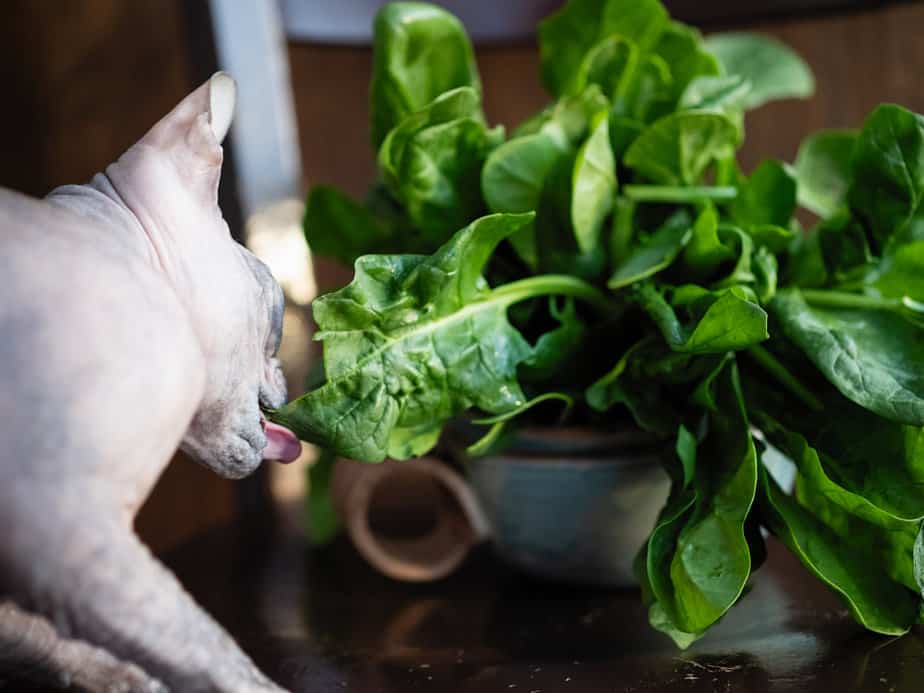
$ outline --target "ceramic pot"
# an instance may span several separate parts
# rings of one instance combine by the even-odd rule
[[[648,535],[669,492],[669,481],[658,459],[664,443],[633,429],[610,435],[582,429],[536,429],[523,431],[502,453],[466,460],[461,445],[453,449],[466,478],[444,463],[433,458],[374,466],[340,460],[335,471],[333,492],[338,512],[356,548],[375,568],[395,579],[420,582],[442,578],[456,569],[475,545],[489,538],[501,559],[533,576],[582,584],[628,586],[637,584],[632,571],[633,559]]]
[[[503,560],[536,577],[575,583],[626,587],[637,584],[632,568],[633,559],[648,536],[667,497],[670,483],[658,459],[664,444],[639,431],[629,430],[614,434],[602,434],[593,430],[565,429],[535,429],[522,432],[515,443],[499,454],[466,461],[467,475],[489,525],[494,549]]]

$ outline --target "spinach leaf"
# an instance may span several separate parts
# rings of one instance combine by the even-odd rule
[[[921,525],[921,521],[903,522],[892,522],[887,528],[868,521],[861,516],[851,512],[849,505],[838,504],[836,495],[826,491],[807,478],[799,475],[796,480],[796,498],[800,505],[822,522],[839,537],[850,542],[851,549],[857,554],[867,556],[892,580],[915,593],[919,591],[914,575],[913,546]]]
[[[718,110],[727,114],[743,111],[746,99],[751,90],[750,82],[739,74],[728,76],[704,76],[698,77],[689,83],[680,98],[678,106],[683,110]]]
[[[761,495],[760,504],[762,517],[769,528],[799,559],[814,575],[839,595],[856,620],[870,630],[889,635],[900,635],[908,631],[917,614],[917,605],[911,592],[891,579],[871,557],[858,552],[849,539],[842,538],[798,504],[796,500],[786,496],[769,476],[761,469],[760,477]]]
[[[696,448],[693,460],[688,440],[680,450],[687,459],[680,462],[685,468],[696,467],[690,487],[675,486],[666,508],[648,543],[647,572],[653,594],[674,630],[685,634],[677,644],[683,644],[715,623],[741,596],[751,570],[750,550],[745,535],[745,523],[755,497],[758,473],[756,450],[751,435],[736,365],[733,359],[726,362],[715,382],[717,410],[709,414],[708,432]],[[709,464],[697,464],[695,458],[707,460]]]
[[[741,32],[729,32],[706,37],[706,47],[720,62],[726,74],[740,76],[751,82],[751,89],[745,100],[746,109],[756,108],[772,100],[791,98],[808,98],[814,93],[814,79],[810,70],[803,60],[787,46],[767,36]]]
[[[488,130],[479,115],[471,114],[478,102],[477,94],[469,88],[461,88],[442,95],[424,109],[407,117],[387,135],[379,151],[379,164],[391,192],[404,206],[410,219],[432,246],[437,247],[457,229],[479,215],[484,208],[479,186],[482,167],[487,156],[503,139],[503,128]]]
[[[571,201],[571,220],[579,250],[584,253],[592,252],[599,245],[601,229],[604,221],[612,209],[617,185],[614,161],[608,134],[609,124],[606,117],[602,117],[593,129],[591,135],[578,150],[573,169],[573,189]]]
[[[673,306],[657,288],[646,282],[634,287],[634,298],[656,324],[671,349],[684,353],[723,353],[727,351],[742,349],[767,339],[767,314],[739,288],[711,291],[694,287],[680,287],[695,290],[686,292],[683,302],[675,302]],[[681,309],[689,318],[686,323],[677,315],[676,308]]]
[[[553,319],[558,322],[558,326],[540,336],[528,357],[520,364],[519,373],[521,382],[538,382],[551,379],[558,370],[577,357],[587,332],[586,326],[578,315],[573,300],[567,298],[561,308],[555,298],[550,298],[549,303],[549,311]]]
[[[378,148],[388,133],[407,116],[422,109],[443,93],[458,87],[470,87],[480,93],[480,82],[472,48],[463,26],[453,15],[431,4],[412,2],[394,2],[384,5],[377,15],[374,24],[373,72],[370,90],[371,112],[371,135],[374,148]]]
[[[845,397],[889,420],[916,426],[924,425],[924,341],[924,332],[899,315],[883,310],[810,306],[798,289],[791,288],[778,292],[770,307],[784,334],[793,341]]]
[[[848,130],[826,130],[814,134],[804,139],[800,145],[794,165],[798,186],[798,201],[800,205],[822,217],[827,217],[834,214],[845,205],[851,177],[851,159],[857,136],[856,132]]]
[[[634,42],[643,50],[648,50],[655,45],[668,23],[668,16],[659,0],[570,0],[563,7],[541,22],[538,30],[542,78],[552,94],[559,96],[569,91],[586,53],[603,38],[617,34]]]
[[[795,210],[797,186],[795,177],[783,163],[773,160],[763,161],[740,187],[738,196],[729,207],[730,216],[738,223],[746,226],[753,225],[773,225],[779,227],[787,227]]]
[[[327,383],[275,412],[275,419],[294,430],[302,439],[328,446],[342,456],[369,461],[420,454],[433,443],[441,423],[472,406],[493,414],[511,410],[526,401],[516,381],[516,366],[530,355],[530,346],[506,319],[506,309],[518,296],[492,294],[480,273],[498,243],[530,221],[531,214],[485,216],[460,231],[433,256],[364,256],[357,261],[355,278],[349,286],[314,301],[314,315],[321,330],[316,338],[323,341]]]
[[[654,275],[669,266],[685,247],[691,236],[687,213],[680,213],[672,217],[645,242],[636,247],[626,259],[618,267],[607,283],[610,289],[618,289],[631,285],[638,281]]]
[[[714,205],[709,204],[704,206],[693,226],[690,240],[683,252],[682,261],[685,277],[696,280],[702,280],[711,277],[720,266],[734,259],[735,255],[734,251],[720,239],[718,231],[718,215]]]
[[[553,166],[563,153],[563,145],[547,132],[542,131],[507,141],[493,151],[485,162],[481,175],[481,187],[484,198],[490,211],[517,213],[536,210],[546,177]]]
[[[671,76],[672,99],[663,115],[669,112],[696,78],[718,76],[722,70],[717,60],[707,49],[700,33],[694,28],[672,20],[663,32],[653,50],[655,54],[661,58],[669,68]]]
[[[907,296],[919,302],[924,301],[924,239],[913,242],[891,245],[888,252],[879,262],[875,270],[870,277],[870,284],[884,296],[900,298]]]
[[[854,147],[852,159],[852,180],[848,193],[849,205],[863,221],[881,249],[894,237],[900,242],[924,239],[924,211],[921,203],[924,196],[924,117],[895,105],[886,104],[877,107],[867,119]]]
[[[313,253],[319,256],[332,257],[347,265],[351,265],[360,255],[389,249],[395,240],[393,230],[376,218],[362,205],[355,202],[335,188],[319,185],[312,188],[308,197],[303,225],[307,242]]]
[[[593,46],[583,58],[570,90],[578,94],[590,85],[597,85],[605,96],[612,100],[623,93],[629,86],[629,80],[632,76],[639,58],[639,50],[635,43],[618,34],[613,34],[603,39]]]
[[[671,185],[680,184],[693,185],[699,182],[705,170],[714,160],[732,156],[737,145],[738,133],[736,126],[729,118],[719,113],[700,111],[683,111],[666,116],[646,128],[630,145],[623,158],[624,164],[652,181]]]

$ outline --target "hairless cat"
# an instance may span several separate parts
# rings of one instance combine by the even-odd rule
[[[131,529],[135,514],[178,447],[224,477],[239,478],[251,473],[263,459],[290,461],[299,455],[300,443],[290,431],[266,421],[261,411],[282,405],[287,392],[275,354],[281,337],[283,297],[265,265],[232,239],[216,202],[224,136],[230,124],[236,94],[233,79],[220,72],[191,94],[111,166],[84,185],[63,186],[41,201],[0,189],[0,517],[0,673],[32,667],[57,686],[110,691],[278,691],[224,631],[187,595],[174,577],[143,547]]]

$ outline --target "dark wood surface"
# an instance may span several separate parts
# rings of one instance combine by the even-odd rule
[[[894,640],[866,633],[850,619],[845,609],[774,540],[769,541],[769,560],[752,579],[752,589],[719,625],[687,651],[678,651],[667,638],[651,629],[636,590],[591,590],[533,582],[498,563],[487,548],[477,551],[457,574],[442,582],[424,585],[397,584],[372,571],[343,539],[323,550],[309,551],[297,533],[281,529],[250,541],[228,529],[212,532],[167,554],[166,560],[189,589],[275,680],[294,691],[377,693],[431,692],[436,693],[631,693],[647,691],[730,692],[819,692],[920,693],[924,688],[924,634],[916,632]]]

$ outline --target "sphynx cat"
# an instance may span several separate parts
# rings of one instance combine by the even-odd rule
[[[133,518],[178,447],[222,476],[237,479],[250,473],[265,459],[292,461],[301,447],[292,432],[266,421],[261,411],[283,405],[287,389],[275,355],[281,338],[283,295],[266,266],[233,239],[216,203],[224,137],[230,125],[236,84],[220,72],[186,98],[119,159],[85,185],[63,186],[41,201],[0,189],[0,689],[5,668],[21,675],[29,666],[56,685],[103,691],[216,691],[237,693],[281,690],[260,672],[226,632],[202,610],[133,534]]]

